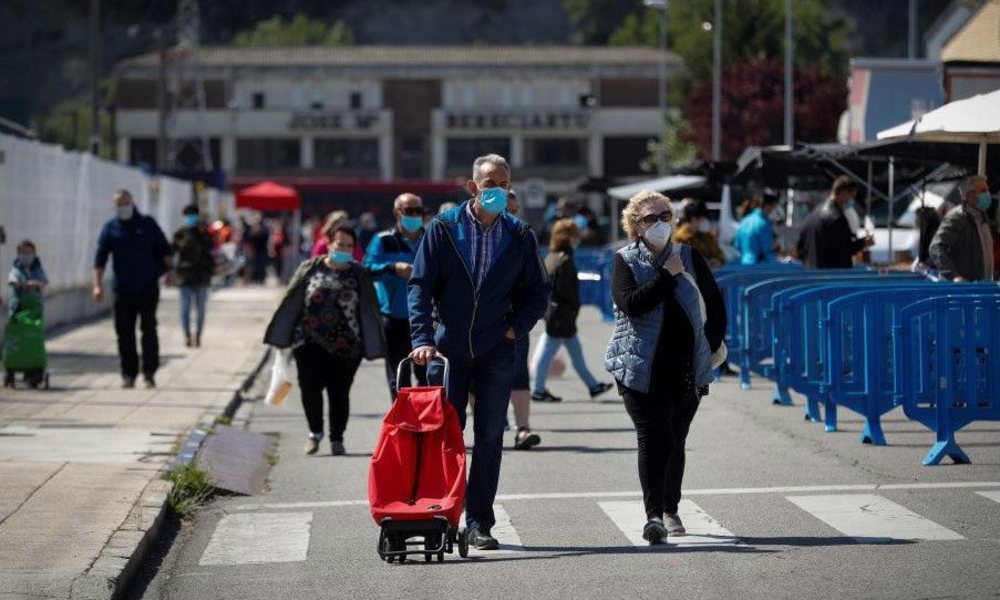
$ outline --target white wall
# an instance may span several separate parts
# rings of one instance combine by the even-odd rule
[[[159,178],[159,194],[151,201],[150,178],[135,168],[95,158],[89,154],[65,151],[61,147],[0,135],[0,183],[0,224],[6,232],[7,242],[0,246],[0,268],[5,283],[20,240],[29,238],[37,245],[37,253],[49,277],[50,285],[46,293],[46,320],[49,327],[95,314],[108,308],[108,302],[98,305],[89,299],[93,262],[98,235],[103,225],[114,215],[113,196],[117,189],[128,189],[140,211],[163,219],[168,227],[178,225],[182,206],[191,202],[189,183],[167,178]],[[7,286],[3,285],[0,297],[4,307],[0,316],[0,335],[6,319]]]

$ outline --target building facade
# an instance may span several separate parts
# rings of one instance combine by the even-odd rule
[[[495,151],[511,160],[516,180],[542,180],[550,192],[559,192],[586,177],[616,178],[643,174],[638,164],[648,155],[647,142],[659,136],[658,86],[661,63],[670,77],[679,64],[675,56],[647,48],[542,47],[359,47],[237,48],[202,48],[197,55],[197,69],[204,83],[204,110],[176,110],[161,127],[173,139],[207,137],[213,162],[235,184],[262,178],[309,181],[315,188],[345,182],[451,182],[468,176],[473,157]],[[117,123],[118,155],[125,162],[155,166],[160,132],[159,94],[170,93],[156,54],[131,58],[118,65]]]

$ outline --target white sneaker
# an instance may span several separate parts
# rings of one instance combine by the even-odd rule
[[[682,536],[686,535],[686,530],[678,514],[667,514],[665,517],[665,522],[666,530],[669,536]]]

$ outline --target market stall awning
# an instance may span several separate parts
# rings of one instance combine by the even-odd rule
[[[286,187],[270,181],[265,181],[240,190],[236,196],[236,207],[261,211],[297,211],[300,207],[300,200],[298,192],[292,188]]]
[[[663,194],[676,193],[703,188],[707,182],[706,177],[694,175],[673,175],[610,188],[606,192],[613,197],[626,200],[644,189],[650,189]]]
[[[985,174],[988,156],[987,144],[1000,144],[1000,89],[992,92],[978,95],[946,104],[913,120],[879,132],[877,136],[879,140],[890,141],[924,143],[957,143],[978,145],[977,161],[978,173]]]

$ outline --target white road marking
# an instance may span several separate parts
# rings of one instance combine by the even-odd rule
[[[993,482],[959,482],[892,484],[859,484],[733,488],[713,488],[684,490],[684,496],[719,495],[786,494],[893,490],[950,489],[1000,488],[1000,481]],[[510,494],[497,495],[496,501],[581,499],[630,498],[641,497],[641,491],[611,491],[605,492]],[[347,500],[343,501],[325,501],[245,504],[231,507],[233,511],[286,510],[343,507],[348,506],[368,506],[368,500]]]
[[[313,513],[309,512],[292,512],[288,513],[249,513],[224,515],[219,522],[199,562],[203,566],[306,561]]]
[[[524,551],[524,547],[518,533],[512,523],[509,515],[502,505],[497,504],[493,506],[496,523],[491,530],[491,534],[500,544],[500,549],[496,551],[479,551],[474,548],[470,548],[470,555],[487,557],[498,553]],[[463,512],[461,526],[465,528],[465,516]]]
[[[687,535],[667,538],[667,546],[658,547],[681,547],[727,545],[740,544],[739,539],[723,527],[691,500],[684,499],[679,503],[678,513],[687,531]],[[604,512],[625,535],[634,546],[656,548],[658,546],[652,546],[641,536],[646,523],[645,510],[642,501],[609,501],[597,503]]]
[[[1000,503],[1000,491],[981,491],[977,494],[981,495],[998,503]]]
[[[961,540],[962,536],[887,499],[873,494],[847,495],[787,496],[788,500],[832,527],[862,543],[902,540]]]

